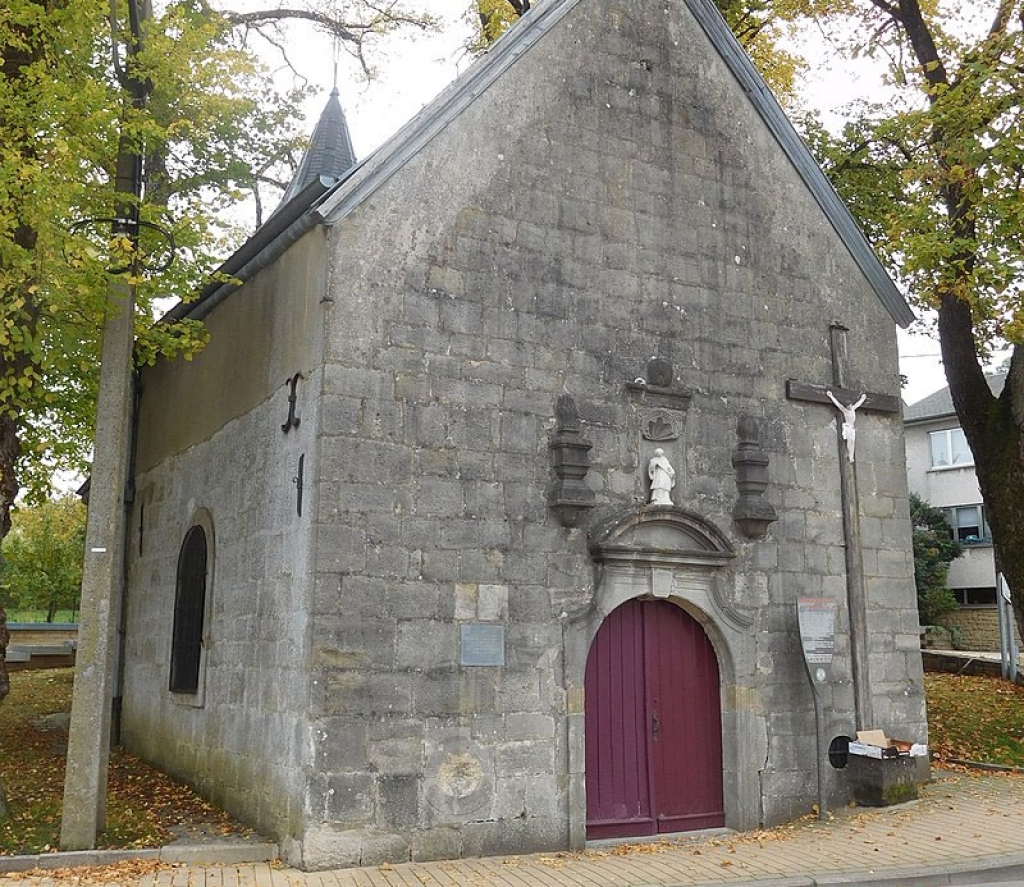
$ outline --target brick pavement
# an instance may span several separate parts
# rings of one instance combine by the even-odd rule
[[[0,886],[44,887],[70,883],[133,885],[140,887],[651,887],[753,884],[869,883],[883,871],[905,871],[910,884],[912,876],[991,866],[1016,866],[1024,874],[1024,776],[1000,774],[939,773],[935,781],[924,789],[920,801],[885,810],[844,807],[823,823],[811,818],[770,830],[691,841],[628,845],[576,854],[553,852],[527,856],[420,863],[309,873],[273,864],[178,866],[139,873],[126,866],[102,870],[0,875]],[[950,883],[945,880],[918,880],[912,883]]]

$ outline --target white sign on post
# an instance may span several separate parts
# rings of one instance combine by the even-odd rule
[[[835,629],[839,603],[834,599],[822,598],[798,598],[798,621],[804,658],[816,693],[819,686],[828,681],[830,668],[836,650]]]
[[[835,630],[839,603],[833,599],[800,597],[798,601],[798,622],[803,653],[813,691],[817,753],[818,803],[818,817],[822,820],[826,818],[827,808],[827,793],[826,788],[824,718],[821,688],[829,682],[831,665],[836,651]]]

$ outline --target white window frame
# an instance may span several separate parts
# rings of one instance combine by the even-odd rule
[[[933,431],[928,433],[930,470],[947,470],[973,467],[975,463],[972,452],[961,427]],[[950,461],[936,463],[936,456],[935,441],[941,437],[944,442],[945,451]],[[966,453],[966,457],[959,461],[955,461],[954,435],[958,435],[962,439],[963,447],[961,451]]]

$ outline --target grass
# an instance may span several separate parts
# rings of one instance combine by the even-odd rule
[[[962,760],[1007,766],[1024,767],[1024,687],[992,677],[925,674],[931,752],[938,761]]]
[[[70,711],[73,669],[42,670],[11,673],[11,693],[0,705],[0,781],[5,785],[10,815],[0,826],[0,855],[43,853],[58,849],[67,736],[63,728],[40,720],[48,715]],[[202,823],[207,831],[227,833],[235,830],[235,824],[224,814],[180,784],[117,747],[111,751],[106,828],[96,845],[101,849],[159,847],[173,839],[175,827]]]
[[[8,623],[46,623],[48,614],[45,609],[34,610],[30,609],[6,609]],[[78,610],[57,610],[52,623],[72,623],[77,622]]]

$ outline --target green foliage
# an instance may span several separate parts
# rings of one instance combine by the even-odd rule
[[[226,212],[267,179],[284,180],[303,143],[299,88],[280,91],[247,43],[262,27],[275,28],[297,16],[334,33],[361,61],[368,42],[400,24],[425,25],[425,18],[365,1],[241,14],[220,12],[204,0],[168,0],[144,26],[137,53],[125,52],[128,0],[6,0],[0,7],[0,296],[0,538],[7,532],[7,512],[23,484],[34,502],[45,500],[55,468],[83,469],[89,454],[98,372],[99,338],[112,276],[137,286],[136,328],[139,360],[152,363],[158,355],[192,354],[205,342],[205,332],[197,323],[153,324],[158,298],[194,293],[245,234]],[[111,236],[111,222],[133,198],[114,192],[114,162],[122,145],[144,155],[144,192],[137,211],[146,226],[137,248],[126,236]],[[157,229],[174,237],[178,258],[167,270],[154,270],[166,252],[166,239]],[[138,108],[127,86],[147,84],[148,102]]]
[[[861,33],[871,27],[886,36],[870,49],[893,57],[890,82],[896,97],[883,103],[860,105],[839,135],[834,137],[812,122],[809,139],[829,175],[911,297],[921,307],[938,310],[944,296],[951,295],[970,304],[976,341],[984,354],[991,345],[1024,342],[1024,305],[1022,291],[1024,204],[1020,197],[1024,139],[1019,105],[1024,94],[1024,43],[1019,20],[996,20],[996,2],[978,4],[999,28],[978,36],[944,6],[922,6],[924,27],[934,42],[935,57],[925,63],[915,54],[907,28],[887,26],[886,15],[874,8],[861,10]]]
[[[522,14],[520,6],[514,6],[507,0],[475,0],[475,11],[480,26],[476,38],[470,48],[473,52],[485,49],[498,39]]]
[[[105,20],[107,4],[98,0],[10,0],[0,12],[0,45],[6,47],[0,89],[0,138],[6,147],[0,162],[0,411],[19,425],[22,459],[17,467],[39,500],[54,466],[81,468],[89,448],[98,364],[98,334],[106,308],[111,266],[130,265],[131,241],[109,236],[109,221],[71,228],[78,221],[112,218],[125,198],[116,196],[110,172],[121,140],[143,147],[148,157],[146,196],[140,208],[142,219],[169,231],[178,245],[178,259],[165,274],[136,276],[140,352],[151,360],[156,353],[190,353],[202,344],[204,334],[193,324],[153,327],[154,299],[169,292],[189,293],[212,269],[239,233],[217,222],[211,211],[227,207],[255,182],[253,169],[294,149],[300,139],[291,121],[299,94],[277,95],[252,57],[238,42],[225,19],[189,2],[171,3],[160,19],[149,24],[131,76],[153,83],[152,97],[146,109],[133,108],[109,67],[111,37]]]
[[[797,80],[809,69],[806,60],[791,48],[791,38],[814,20],[836,15],[847,10],[848,4],[845,0],[715,0],[716,5],[731,29],[781,103],[787,107],[795,106]]]
[[[992,532],[997,564],[1009,586],[1019,627],[1024,625],[1024,518],[1024,425],[1019,407],[1024,379],[1024,245],[1024,202],[1021,198],[1024,159],[1024,0],[978,0],[970,5],[920,0],[857,0],[849,20],[847,50],[878,55],[888,61],[893,97],[883,104],[862,106],[837,138],[817,130],[816,148],[831,177],[916,305],[933,310],[946,374],[957,414],[974,456],[976,472]],[[998,399],[990,394],[982,368],[994,347],[1013,347],[1006,384]]]
[[[922,626],[938,624],[942,616],[956,609],[958,604],[947,584],[949,564],[963,553],[962,545],[955,539],[942,511],[928,504],[915,493],[910,493],[910,511],[913,528],[913,546],[919,615]]]
[[[37,623],[46,622],[49,615],[48,610],[30,608],[28,609],[11,609],[7,611],[7,617],[8,623]],[[78,611],[70,609],[56,610],[52,621],[56,623],[75,623],[78,619]]]
[[[46,612],[46,621],[53,621],[58,610],[77,610],[79,602],[85,533],[85,506],[74,496],[69,495],[37,506],[20,509],[14,515],[12,530],[3,542],[0,564],[0,602],[5,608],[38,609]]]

